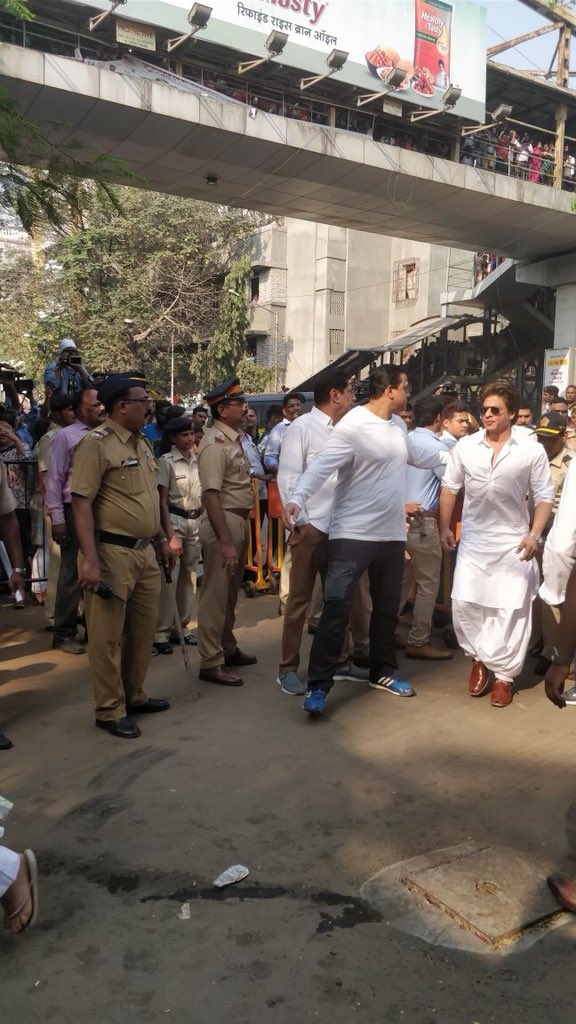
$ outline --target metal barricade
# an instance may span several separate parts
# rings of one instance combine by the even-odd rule
[[[259,495],[260,481],[254,478],[253,482],[254,496],[254,506],[249,520],[250,526],[248,550],[245,567],[245,571],[255,575],[255,580],[244,580],[243,587],[247,596],[252,597],[265,593],[277,594],[279,589],[279,579],[284,557],[284,530],[282,516],[282,506],[276,481],[268,481],[267,488],[266,528],[267,534],[265,550],[267,554],[263,558],[263,531],[264,519]]]

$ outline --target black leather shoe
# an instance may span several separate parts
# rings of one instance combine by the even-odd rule
[[[2,733],[0,733],[0,750],[7,750],[12,748],[13,744],[11,740],[6,736]]]
[[[170,703],[166,700],[162,699],[148,698],[145,702],[138,704],[127,704],[126,710],[128,715],[145,714],[149,714],[161,712],[170,709]]]
[[[101,720],[97,719],[95,722],[96,726],[107,731],[113,735],[122,738],[138,738],[141,734],[140,730],[134,722],[128,717],[121,717],[123,718],[108,720]]]
[[[225,657],[225,666],[247,666],[256,664],[258,659],[254,656],[251,656],[243,652],[237,647],[231,655]]]
[[[164,655],[172,655],[173,651],[171,643],[166,642],[154,642],[152,646],[155,651],[159,654]]]

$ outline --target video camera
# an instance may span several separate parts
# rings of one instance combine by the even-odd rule
[[[75,368],[82,366],[82,357],[75,349],[67,348],[62,351],[59,358],[60,364],[69,366]]]
[[[17,395],[31,395],[34,387],[34,382],[32,379],[23,377],[17,369],[9,364],[0,363],[0,403],[5,404],[15,404],[10,402],[10,397],[17,398]],[[17,400],[15,405],[18,406]]]

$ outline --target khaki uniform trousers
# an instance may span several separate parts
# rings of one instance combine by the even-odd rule
[[[213,668],[223,665],[226,657],[232,654],[237,645],[233,631],[238,593],[242,582],[247,552],[249,528],[248,521],[230,511],[224,510],[225,519],[231,537],[238,554],[238,563],[234,574],[228,573],[222,565],[222,556],[219,542],[206,514],[200,519],[199,536],[201,545],[204,571],[198,600],[198,649],[201,661],[201,668]]]
[[[183,529],[180,527],[174,531],[182,542],[183,550],[182,554],[177,560],[171,574],[180,623],[185,632],[192,615],[195,589],[194,577],[201,554],[197,531],[197,523],[192,520],[182,520]],[[158,621],[154,641],[160,643],[168,642],[170,636],[176,632],[176,624],[174,620],[173,607],[164,573],[162,571]],[[172,517],[173,527],[175,517]]]
[[[51,521],[49,516],[44,516],[44,527],[48,541],[49,560],[48,567],[46,595],[44,605],[44,614],[47,625],[54,626],[54,617],[56,596],[58,581],[60,570],[60,546],[53,541],[51,530]]]
[[[103,720],[119,719],[126,714],[126,703],[136,704],[146,702],[143,684],[150,658],[157,620],[160,589],[160,570],[153,545],[137,550],[114,545],[98,544],[97,548],[102,578],[126,604],[114,599],[105,600],[88,591],[84,594],[88,641],[88,653],[94,691],[96,718]]]
[[[432,626],[432,619],[437,599],[441,573],[442,555],[437,523],[434,517],[422,516],[411,520],[407,533],[406,550],[410,556],[410,569],[405,568],[400,609],[408,599],[413,579],[415,584],[415,594],[412,622],[407,644],[421,646],[428,643]]]

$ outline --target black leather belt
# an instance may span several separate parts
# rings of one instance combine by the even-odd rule
[[[195,519],[199,517],[202,512],[201,508],[190,510],[183,509],[169,503],[168,508],[170,513],[187,519]]]
[[[97,535],[97,539],[101,543],[116,545],[136,550],[143,549],[154,542],[154,538],[141,539],[101,530]]]

